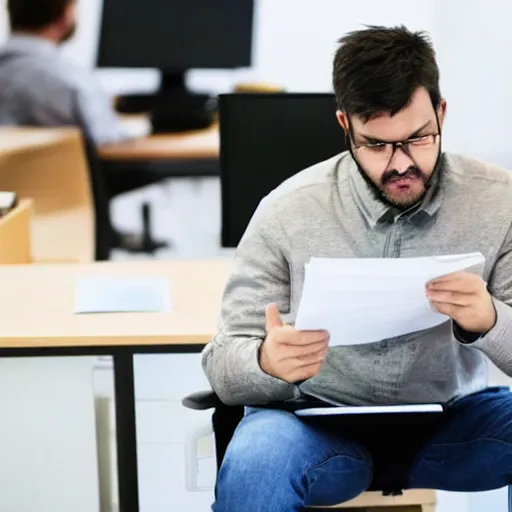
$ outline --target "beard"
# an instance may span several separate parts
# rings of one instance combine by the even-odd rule
[[[352,155],[360,174],[367,184],[370,190],[376,199],[387,206],[394,208],[400,211],[404,211],[422,202],[429,191],[438,188],[443,171],[443,164],[444,160],[440,149],[436,161],[432,174],[428,175],[415,165],[411,166],[404,172],[400,173],[396,170],[391,170],[387,171],[382,175],[379,183],[375,183],[361,166],[357,160]],[[400,179],[408,179],[416,179],[422,182],[423,186],[423,190],[420,194],[399,200],[392,198],[386,191],[385,186]]]
[[[60,39],[59,44],[62,44],[67,42],[73,38],[76,33],[77,29],[77,24],[75,21],[68,29],[63,35]]]

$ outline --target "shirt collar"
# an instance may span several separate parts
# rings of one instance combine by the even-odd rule
[[[390,206],[385,204],[376,197],[374,192],[362,176],[355,161],[350,154],[345,155],[349,160],[349,184],[354,198],[361,212],[370,226],[374,229],[378,224],[393,222],[402,212]],[[442,181],[442,175],[446,173],[446,169],[442,169],[447,165],[446,159],[442,153],[438,166],[438,171],[434,177],[432,184],[421,204],[411,209],[409,215],[410,221],[419,221],[427,217],[433,217],[439,209],[442,203],[443,195],[441,183]]]
[[[50,55],[56,53],[58,48],[57,44],[44,38],[29,34],[14,32],[9,38],[4,47],[4,52],[18,52],[40,56]]]

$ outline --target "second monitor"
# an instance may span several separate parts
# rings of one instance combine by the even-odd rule
[[[133,112],[151,110],[158,101],[160,110],[168,110],[168,114],[176,116],[188,114],[197,116],[202,102],[208,101],[207,95],[193,95],[186,88],[186,72],[191,69],[231,69],[251,66],[252,60],[254,0],[103,0],[103,6],[97,62],[99,68],[156,68],[160,73],[160,87],[155,95],[132,95],[122,98],[120,111]]]
[[[219,96],[221,151],[222,235],[222,247],[236,247],[261,199],[289,177],[306,168],[340,153],[346,149],[344,133],[336,118],[336,104],[333,94],[323,93],[309,94],[305,93],[275,94],[228,94]]]

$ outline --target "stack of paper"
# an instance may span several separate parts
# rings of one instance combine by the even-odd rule
[[[433,327],[446,321],[447,317],[433,310],[426,296],[426,285],[432,279],[482,264],[485,260],[481,253],[413,258],[340,259],[314,258],[305,266],[305,281],[294,327],[300,330],[328,330],[331,345],[350,345],[374,342]]]

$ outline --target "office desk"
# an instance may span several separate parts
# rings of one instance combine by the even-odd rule
[[[141,161],[164,160],[218,160],[220,142],[218,125],[214,124],[207,129],[189,132],[151,135],[119,143],[102,146],[99,150],[99,155],[103,160],[112,161]]]
[[[73,261],[85,263],[94,260],[94,209],[88,169],[80,132],[73,128],[38,128],[0,127],[0,190],[13,190],[22,198],[31,198],[33,202],[33,214],[31,218],[31,236],[32,254],[34,261]]]
[[[139,512],[133,355],[143,353],[198,353],[215,332],[222,294],[230,267],[230,259],[217,260],[122,262],[105,262],[88,264],[28,265],[0,266],[0,307],[2,314],[0,325],[0,357],[76,356],[113,355],[115,391],[119,497],[120,512]],[[141,313],[125,314],[74,315],[74,284],[77,276],[101,274],[123,276],[166,276],[170,281],[172,312],[168,314]]]

